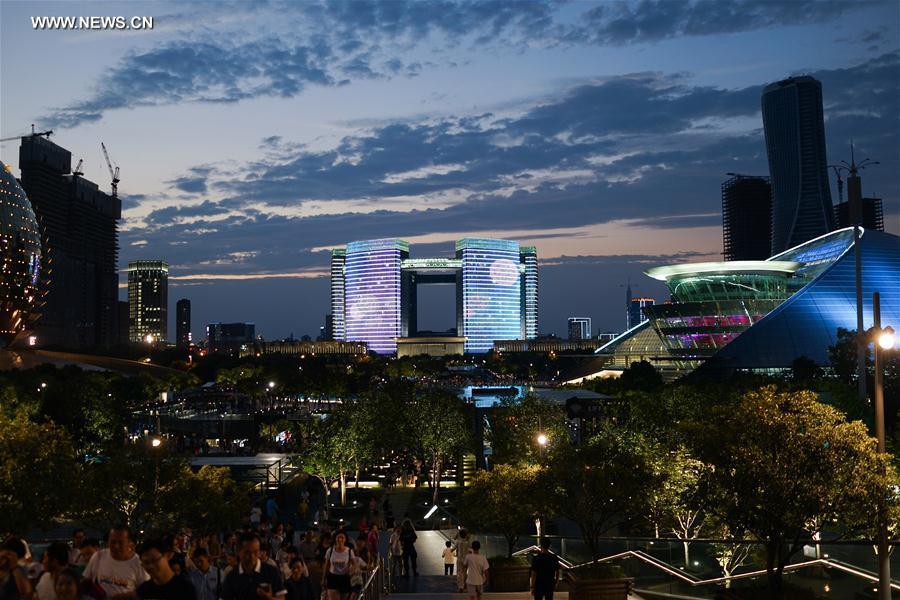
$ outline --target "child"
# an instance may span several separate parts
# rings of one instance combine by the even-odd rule
[[[444,575],[454,576],[454,567],[456,560],[455,550],[453,549],[451,541],[445,541],[445,548],[442,553],[442,555],[444,566]]]

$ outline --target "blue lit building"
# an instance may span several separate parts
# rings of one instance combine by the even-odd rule
[[[717,371],[786,369],[798,358],[805,357],[825,366],[829,363],[828,348],[836,343],[838,329],[856,330],[855,272],[852,227],[815,238],[763,261],[740,261],[680,264],[648,269],[647,275],[665,281],[672,295],[672,302],[644,308],[649,321],[630,330],[600,348],[597,353],[607,356],[606,370],[625,369],[632,360],[648,360],[671,377],[699,368],[706,373]],[[872,327],[872,293],[878,291],[881,296],[882,324],[897,326],[900,320],[900,237],[873,230],[863,230],[860,240],[865,327]]]
[[[450,337],[463,337],[465,353],[483,353],[492,350],[495,340],[534,339],[537,335],[538,303],[538,270],[537,253],[535,247],[520,247],[518,242],[483,238],[468,238],[457,241],[453,258],[409,258],[409,245],[402,240],[390,239],[353,242],[332,252],[331,273],[331,307],[335,340],[365,342],[370,350],[383,354],[396,353],[397,339],[425,335],[433,339],[433,332],[419,332],[417,325],[417,290],[419,285],[448,284],[456,287],[456,330],[447,332]]]
[[[344,295],[345,340],[366,342],[370,350],[382,354],[396,353],[396,339],[401,336],[401,261],[409,256],[409,246],[407,242],[397,239],[380,239],[375,240],[352,242],[347,245],[344,269]]]

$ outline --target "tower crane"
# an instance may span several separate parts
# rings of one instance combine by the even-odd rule
[[[0,139],[0,142],[4,142],[9,141],[16,140],[28,137],[43,136],[49,138],[49,136],[53,134],[52,130],[41,132],[35,132],[34,123],[30,126],[32,130],[30,134],[9,137]]]
[[[101,146],[109,171],[111,178],[111,183],[112,197],[117,197],[117,187],[120,180],[119,177],[119,167],[116,165],[114,169],[110,159],[105,144],[101,141]]]

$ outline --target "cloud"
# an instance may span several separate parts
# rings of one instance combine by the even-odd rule
[[[211,35],[204,25],[152,48],[130,51],[96,81],[89,96],[54,109],[40,120],[53,128],[72,127],[100,120],[110,110],[184,103],[229,103],[257,97],[295,97],[310,86],[338,86],[362,79],[414,77],[432,63],[426,58],[443,46],[469,45],[506,51],[531,47],[586,45],[612,46],[655,42],[670,38],[732,33],[777,26],[825,22],[868,4],[833,0],[788,0],[721,2],[705,0],[641,0],[637,2],[605,2],[576,5],[581,14],[573,21],[563,17],[557,3],[530,1],[376,1],[339,2],[271,4],[241,3],[229,5],[229,13],[248,16],[229,26],[242,28],[229,35],[227,22],[217,23],[223,29]],[[264,15],[275,20],[272,31],[259,32],[246,25]],[[214,10],[219,18],[221,8],[216,3],[191,7],[190,19],[202,22],[202,10]]]

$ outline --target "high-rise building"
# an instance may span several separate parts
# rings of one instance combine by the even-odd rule
[[[71,171],[71,153],[47,139],[35,135],[22,138],[20,149],[21,184],[28,196],[40,227],[43,248],[44,302],[40,317],[35,324],[35,332],[41,343],[72,348],[105,347],[116,343],[118,322],[118,267],[117,222],[121,217],[121,203],[119,199],[102,192],[96,184]]]
[[[761,101],[767,151],[772,187],[772,255],[834,230],[834,216],[828,177],[821,82],[809,76],[800,76],[772,83],[764,88]]]
[[[345,299],[344,303],[345,337],[346,341],[365,341],[370,350],[380,353],[394,353],[396,349],[396,338],[401,337],[401,261],[409,255],[408,242],[397,239],[366,240],[347,244],[344,273]]]
[[[648,320],[648,318],[644,312],[644,308],[655,304],[655,299],[648,297],[638,297],[634,298],[630,298],[628,307],[626,329],[626,331]]]
[[[255,342],[255,323],[212,323],[207,326],[207,344],[210,352],[238,355]]]
[[[24,191],[5,164],[0,163],[0,204],[5,209],[0,212],[0,260],[2,264],[2,275],[0,279],[0,339],[4,345],[11,343],[17,336],[25,335],[31,326],[33,311],[39,304],[39,281],[41,254],[41,238],[38,223],[30,203]]]
[[[129,302],[119,300],[118,304],[117,321],[118,319],[117,338],[117,344],[120,346],[128,346],[130,342],[129,338],[130,316]]]
[[[332,324],[331,339],[338,340],[345,340],[346,331],[345,308],[345,278],[344,274],[346,259],[346,249],[333,249],[331,259],[330,283],[331,297],[331,312]]]
[[[538,290],[539,284],[537,254],[535,246],[521,246],[520,251],[520,261],[523,266],[521,277],[522,307],[522,329],[521,338],[526,339],[535,339],[538,335],[538,308],[539,294]]]
[[[180,347],[189,347],[192,341],[191,324],[191,303],[189,299],[182,298],[176,304],[176,344]]]
[[[884,231],[883,207],[881,198],[861,198],[861,224],[864,229],[871,229],[880,231]],[[838,230],[854,225],[853,220],[850,215],[850,201],[845,201],[835,205],[835,218]]]
[[[466,238],[456,242],[457,258],[462,260],[462,322],[458,324],[459,335],[465,337],[465,352],[482,353],[492,350],[494,340],[516,339],[522,336],[521,320],[522,308],[521,278],[519,273],[520,253],[518,242],[483,238]]]
[[[568,317],[568,340],[586,340],[591,338],[592,329],[591,322],[591,318],[587,317]]]
[[[721,185],[722,201],[724,259],[728,261],[741,260],[763,260],[771,256],[771,237],[772,193],[770,179],[766,177],[731,174],[732,176]]]
[[[167,317],[168,295],[168,265],[165,261],[141,260],[129,262],[128,270],[129,332],[129,342],[163,342],[167,341],[168,323]]]
[[[536,337],[538,312],[538,267],[536,250],[532,247],[520,248],[516,241],[466,238],[457,242],[455,258],[409,258],[409,245],[402,240],[390,239],[353,242],[332,254],[332,326],[337,339],[339,313],[344,315],[345,333],[342,341],[364,341],[370,350],[380,353],[396,352],[396,339],[422,334],[417,327],[417,290],[420,285],[455,285],[457,326],[451,337],[465,337],[465,352],[486,352],[492,349],[494,340],[530,339]]]

